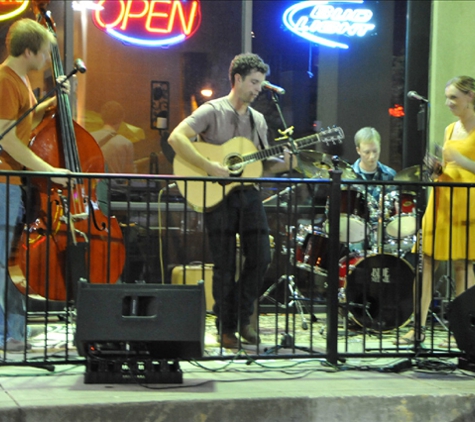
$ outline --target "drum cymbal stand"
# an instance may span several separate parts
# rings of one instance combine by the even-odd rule
[[[307,306],[301,303],[308,300],[299,290],[295,282],[295,277],[292,275],[284,274],[262,294],[259,299],[259,303],[266,299],[275,304],[280,308],[287,311],[289,306],[291,307],[295,306],[302,319],[302,329],[307,330],[308,328],[308,323],[304,313],[304,307],[311,316],[313,322],[316,321],[316,317],[311,313]],[[276,194],[264,200],[263,203],[267,203],[276,199],[278,207],[281,203],[281,199],[288,195],[287,201],[283,201],[288,208],[290,205],[290,195],[302,184],[298,183],[289,186]],[[287,304],[280,303],[278,300],[271,296],[272,293],[281,282],[286,282],[287,291],[286,289],[285,299],[289,299]],[[288,315],[286,311],[286,333],[288,333]],[[299,162],[299,154],[296,153],[297,162]],[[283,340],[287,345],[289,341],[287,337],[287,340]],[[289,250],[287,247],[284,253],[285,253]],[[289,132],[294,128],[289,128]],[[278,109],[278,103],[276,103]]]

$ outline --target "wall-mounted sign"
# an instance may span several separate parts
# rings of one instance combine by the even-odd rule
[[[365,2],[362,0],[348,0],[346,1],[304,1],[294,4],[286,10],[283,16],[283,21],[285,25],[289,30],[311,42],[331,47],[336,47],[345,49],[349,48],[348,44],[341,42],[340,36],[351,37],[362,37],[375,29],[375,25],[371,21],[373,16],[373,12],[367,8],[357,7]]]
[[[103,6],[101,10],[96,10],[93,14],[93,21],[95,26],[117,39],[127,44],[150,47],[167,46],[182,42],[191,37],[197,30],[201,22],[201,6],[199,0],[168,0],[156,1],[134,0],[102,0],[95,3],[99,6]]]
[[[169,82],[161,81],[152,81],[151,86],[151,128],[161,130],[168,129],[169,105]]]
[[[25,1],[17,1],[11,0],[9,1],[0,1],[0,21],[8,20],[15,17],[24,12],[27,8],[29,4],[29,0]]]

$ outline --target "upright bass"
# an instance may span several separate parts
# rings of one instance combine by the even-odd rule
[[[95,192],[96,180],[76,177],[67,189],[40,177],[33,179],[32,183],[38,188],[40,209],[35,220],[30,224],[26,224],[21,235],[16,261],[10,263],[9,269],[12,280],[21,291],[28,295],[37,295],[52,300],[73,300],[80,277],[91,283],[115,283],[120,277],[125,261],[125,250],[121,229],[115,217],[105,216],[99,208]],[[35,154],[55,167],[68,169],[75,173],[104,173],[104,159],[100,148],[94,138],[83,128],[73,121],[68,95],[60,90],[57,93],[57,106],[48,109],[42,121],[32,133],[29,146]],[[56,35],[54,22],[45,9],[50,1],[36,1],[33,6],[39,22]],[[64,74],[58,45],[52,45],[52,61],[54,80]]]

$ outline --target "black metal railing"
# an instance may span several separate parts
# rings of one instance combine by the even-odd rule
[[[469,197],[466,209],[456,212],[469,213],[471,185],[423,182],[386,182],[342,181],[340,172],[332,172],[332,179],[238,178],[237,187],[252,185],[260,192],[269,224],[272,259],[257,296],[252,323],[260,335],[260,345],[250,345],[241,339],[237,349],[222,348],[217,337],[213,304],[216,299],[211,293],[213,267],[204,218],[210,201],[209,190],[213,188],[217,206],[230,191],[226,179],[180,178],[162,175],[81,175],[84,184],[80,190],[54,189],[47,176],[23,171],[27,212],[18,227],[6,277],[10,277],[26,299],[25,342],[14,354],[4,346],[1,364],[48,365],[83,361],[85,356],[77,353],[76,327],[78,286],[82,283],[124,285],[129,289],[139,284],[170,286],[204,284],[206,324],[203,334],[203,352],[199,359],[226,359],[237,354],[246,358],[296,358],[321,357],[336,365],[342,359],[368,357],[456,357],[464,354],[453,340],[446,349],[437,344],[450,339],[448,309],[455,296],[453,263],[449,262],[431,274],[432,301],[423,343],[407,345],[397,339],[420,322],[421,261],[420,232],[428,191],[435,186],[467,190]],[[122,325],[136,317],[154,317],[146,304],[144,309],[132,298],[125,317],[107,322],[111,330],[120,333]],[[120,355],[130,353],[132,340],[117,336],[115,345],[101,344],[105,356],[121,343]],[[144,343],[154,341],[153,336],[174,336],[172,323],[133,341]],[[236,276],[238,280],[245,256],[237,236],[236,241]],[[189,314],[188,304],[177,299],[176,311],[184,321],[198,316]],[[188,342],[178,336],[176,342],[176,354]],[[370,190],[376,184],[380,190],[379,201],[370,195]],[[183,198],[183,193],[194,197],[192,205]],[[11,291],[7,290],[4,296],[7,310]],[[38,204],[37,186],[42,191]],[[6,333],[2,343],[7,345],[8,337]]]

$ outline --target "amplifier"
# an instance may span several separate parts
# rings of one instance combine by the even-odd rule
[[[213,310],[214,300],[212,293],[212,284],[213,264],[191,264],[189,265],[182,265],[176,266],[172,269],[171,280],[171,284],[177,284],[196,285],[200,280],[204,280],[205,295],[206,303],[206,310],[211,312]]]
[[[205,297],[202,285],[188,286],[174,286],[167,284],[92,284],[80,282],[77,303],[76,345],[81,356],[112,359],[118,357],[161,359],[179,358],[184,359],[203,357],[205,328]]]

